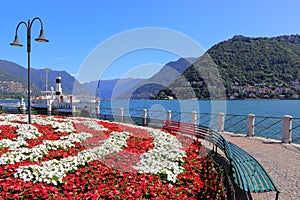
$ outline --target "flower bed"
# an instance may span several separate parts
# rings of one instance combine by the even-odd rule
[[[27,124],[27,115],[0,115],[0,198],[7,199],[153,199],[221,199],[225,194],[222,182],[223,178],[219,171],[219,167],[211,158],[207,156],[204,147],[198,142],[188,138],[176,135],[170,132],[156,129],[92,119],[56,117],[33,116],[31,124]]]

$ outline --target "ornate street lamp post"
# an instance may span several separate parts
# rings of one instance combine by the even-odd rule
[[[21,47],[24,46],[19,42],[17,32],[18,34],[18,29],[21,24],[23,24],[26,26],[27,32],[27,44],[28,62],[28,124],[31,124],[31,99],[30,92],[31,94],[30,77],[30,62],[31,44],[31,31],[32,25],[34,21],[39,21],[41,26],[40,33],[39,37],[35,39],[36,41],[41,42],[49,42],[49,40],[45,38],[44,33],[42,20],[40,18],[36,17],[31,21],[29,19],[27,23],[23,21],[19,22],[19,23],[16,28],[16,31],[14,41],[9,45]]]

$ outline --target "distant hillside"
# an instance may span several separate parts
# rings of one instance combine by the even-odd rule
[[[10,98],[18,98],[25,97],[28,89],[27,86],[27,71],[22,67],[12,62],[7,61],[3,60],[0,60],[0,97],[3,98],[9,97]],[[31,89],[33,93],[38,95],[40,94],[40,90],[34,85],[32,85]]]
[[[130,98],[135,99],[147,99],[152,98],[163,88],[167,86],[178,78],[191,64],[197,60],[197,58],[181,58],[176,61],[174,61],[170,62],[163,66],[161,70],[148,79],[139,81],[136,85],[126,92],[125,91],[116,98],[126,99]]]
[[[185,91],[185,95],[181,98],[188,98],[192,97],[200,99],[204,99],[210,97],[208,90],[207,85],[203,78],[206,75],[198,73],[200,68],[208,67],[206,60],[210,56],[213,62],[218,68],[226,88],[226,94],[228,98],[234,95],[240,98],[248,98],[253,89],[252,96],[255,97],[261,93],[267,98],[277,97],[274,94],[274,90],[279,90],[275,92],[277,96],[284,95],[284,97],[289,96],[288,93],[293,93],[297,95],[297,87],[291,88],[292,82],[300,79],[300,35],[292,35],[290,36],[283,36],[271,38],[259,37],[261,38],[253,38],[241,36],[236,36],[231,39],[222,42],[210,48],[204,56],[200,58],[195,64],[191,66],[175,81],[167,88],[161,90],[159,96],[166,96],[165,93],[175,92],[172,96],[177,96],[175,91]],[[257,85],[264,85],[264,90],[258,88]],[[194,89],[191,91],[186,91],[187,86]],[[242,92],[247,89],[246,97]],[[257,86],[252,89],[246,86]]]
[[[115,98],[124,93],[125,93],[141,81],[145,80],[143,79],[135,79],[129,78],[131,79],[119,79],[107,80],[93,81],[86,83],[83,84],[84,87],[88,89],[92,92],[92,94],[100,93],[101,100],[102,99],[108,99]]]
[[[207,51],[214,61],[219,67],[220,72],[227,85],[233,82],[237,82],[241,85],[254,84],[263,82],[272,83],[279,82],[285,84],[290,84],[290,82],[300,78],[300,35],[294,35],[290,36],[283,36],[271,38],[262,37],[260,38],[253,38],[241,36],[236,36],[229,40],[219,43]]]
[[[26,96],[27,88],[27,69],[15,63],[8,61],[0,60],[0,93],[1,97],[17,96],[19,97],[23,96],[24,97]],[[48,88],[49,90],[52,86],[55,90],[56,84],[55,86],[55,81],[57,76],[61,76],[62,82],[63,93],[67,94],[71,94],[73,92],[73,88],[74,82],[79,84],[77,80],[71,75],[64,71],[56,71],[48,69]],[[40,95],[40,91],[45,90],[46,88],[46,69],[38,69],[31,68],[31,84],[33,95]],[[79,85],[78,89],[83,91],[87,90],[83,87]],[[16,93],[16,86],[18,86],[18,90]]]

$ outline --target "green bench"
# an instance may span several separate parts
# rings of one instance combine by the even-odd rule
[[[236,145],[227,141],[222,135],[215,131],[207,127],[201,126],[196,126],[192,124],[187,123],[168,120],[163,121],[163,128],[171,131],[196,137],[211,142],[213,145],[213,151],[217,154],[217,148],[221,150],[229,161],[235,184],[242,190],[248,193],[256,193],[269,192],[273,191],[276,192],[276,200],[278,199],[280,191],[275,183],[264,169],[257,160],[245,151]]]

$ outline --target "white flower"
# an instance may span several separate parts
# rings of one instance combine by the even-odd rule
[[[66,148],[75,147],[74,143],[83,141],[92,136],[90,133],[82,133],[76,134],[73,123],[81,123],[91,129],[98,130],[108,130],[97,122],[99,120],[91,119],[86,119],[83,122],[81,118],[65,118],[47,117],[33,116],[32,122],[37,124],[50,125],[54,128],[56,132],[65,132],[71,134],[54,141],[50,140],[43,141],[43,143],[31,148],[27,148],[26,140],[36,138],[42,135],[35,126],[26,124],[18,124],[13,121],[22,121],[27,122],[27,115],[4,115],[0,117],[0,125],[10,125],[18,128],[17,133],[18,137],[11,140],[5,139],[0,140],[0,147],[4,148],[8,148],[12,151],[0,155],[0,165],[5,165],[9,163],[15,163],[24,160],[28,160],[37,161],[48,153],[49,150],[55,150],[61,148]],[[22,166],[16,169],[15,177],[25,180],[44,182],[51,184],[59,184],[70,171],[77,170],[79,166],[85,165],[90,161],[101,158],[108,154],[122,151],[126,145],[126,141],[129,137],[131,133],[121,132],[111,132],[109,138],[100,142],[99,146],[79,152],[76,156],[72,156],[57,160],[55,159],[42,162],[38,165]],[[153,140],[154,148],[141,155],[139,162],[133,167],[141,172],[157,174],[165,174],[168,181],[174,183],[178,174],[182,173],[184,169],[181,164],[186,154],[180,142],[173,136],[160,130],[143,127],[138,128],[149,132]],[[137,128],[138,126],[127,124],[123,125]]]
[[[185,151],[181,150],[182,146],[180,142],[176,139],[176,137],[157,129],[147,128],[151,135],[154,140],[154,149],[150,150],[147,152],[141,155],[140,161],[134,168],[140,171],[146,173],[150,172],[154,174],[167,174],[167,180],[171,182],[175,183],[177,175],[183,172],[184,168],[180,166],[183,157],[187,156],[186,155]]]
[[[120,151],[123,149],[122,147],[126,146],[126,141],[129,137],[129,133],[121,132],[112,132],[109,138],[103,141],[101,146],[98,146],[92,149],[86,150],[79,152],[77,156],[72,156],[58,160],[51,160],[42,162],[40,165],[36,165],[22,166],[16,169],[15,178],[21,178],[24,180],[40,181],[48,183],[57,184],[57,182],[62,182],[62,178],[66,176],[68,172],[78,169],[78,166],[87,164],[87,162],[101,158],[107,154]],[[89,133],[82,133],[87,135]]]
[[[83,121],[83,125],[84,125],[92,129],[97,130],[109,130],[103,126],[99,124],[95,121],[92,119],[85,119],[87,120]]]
[[[2,154],[0,157],[0,165],[3,165],[8,163],[6,162],[14,163],[19,162],[22,160],[28,160],[37,161],[48,153],[49,150],[61,148],[66,148],[75,147],[74,142],[81,142],[93,136],[89,133],[82,133],[78,134],[71,134],[68,136],[61,137],[61,138],[62,139],[53,141],[51,140],[47,140],[43,141],[43,143],[32,148],[25,148],[27,147],[22,148],[14,149],[16,150],[6,153]]]

